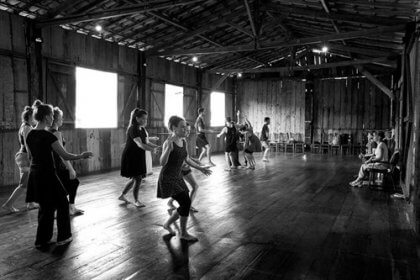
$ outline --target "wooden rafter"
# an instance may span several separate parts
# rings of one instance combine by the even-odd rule
[[[252,13],[249,6],[248,1],[249,0],[243,0],[244,2],[245,7],[247,12],[248,17],[252,31],[255,38],[257,37],[257,32],[252,15]]]
[[[63,12],[85,1],[81,0],[66,0],[58,5],[56,8],[52,9],[47,12],[47,15],[42,17],[44,19],[48,18],[51,19]]]
[[[380,81],[371,74],[371,73],[364,69],[364,67],[360,65],[356,65],[355,67],[369,80],[383,92],[392,100],[394,100],[395,96],[393,92],[386,86]]]
[[[62,17],[63,18],[41,20],[36,23],[37,27],[44,27],[54,25],[60,25],[64,24],[84,22],[110,18],[117,17],[139,13],[143,13],[152,11],[165,9],[176,6],[181,6],[195,3],[204,1],[201,0],[177,1],[168,1],[155,4],[142,4],[132,5],[124,7],[102,11],[85,14],[79,14]]]
[[[285,47],[289,47],[302,45],[311,44],[348,39],[356,38],[371,35],[376,36],[382,33],[390,32],[394,32],[404,30],[405,25],[396,25],[394,26],[386,27],[382,27],[364,30],[345,32],[338,34],[335,33],[331,34],[297,39],[289,41],[281,41],[262,44],[258,48],[253,45],[240,45],[224,47],[200,49],[192,49],[182,50],[167,52],[151,52],[147,55],[181,55],[204,54],[216,53],[239,52],[246,51],[265,50]]]
[[[316,65],[299,66],[287,67],[275,67],[267,68],[245,69],[241,68],[229,69],[221,69],[217,68],[211,70],[211,72],[226,73],[265,73],[282,72],[289,71],[310,70],[328,68],[349,66],[366,64],[378,62],[387,62],[391,67],[395,67],[395,63],[391,62],[385,57],[380,57],[378,58],[363,59],[357,60],[352,60],[337,62],[320,64]]]

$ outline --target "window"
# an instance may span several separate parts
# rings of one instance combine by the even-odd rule
[[[176,86],[168,84],[165,84],[165,126],[167,125],[170,117],[174,115],[178,116],[183,117],[183,87]]]
[[[75,128],[116,128],[117,126],[117,74],[113,73],[94,70],[80,67],[76,67],[76,115]]]
[[[225,122],[225,94],[221,92],[212,92],[210,98],[210,106],[211,118],[210,125],[213,126],[224,126]]]

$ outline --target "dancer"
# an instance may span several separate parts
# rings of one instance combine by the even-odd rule
[[[219,138],[224,135],[226,135],[225,138],[225,159],[227,166],[225,169],[227,171],[231,171],[231,169],[237,169],[238,167],[235,160],[233,156],[233,153],[237,153],[238,152],[237,143],[238,138],[237,137],[237,132],[235,127],[230,117],[226,117],[225,123],[225,127],[222,130],[217,136],[217,138]]]
[[[181,172],[184,179],[191,186],[192,190],[190,194],[191,205],[192,204],[196,196],[196,195],[198,188],[198,184],[195,179],[192,173],[192,171],[189,165],[184,161],[182,165]],[[168,212],[171,216],[174,209],[176,209],[173,203],[174,199],[170,198],[167,204],[169,208]],[[191,127],[189,123],[187,123],[186,126],[186,134],[185,139],[189,139],[188,138],[191,132]],[[189,159],[193,161],[196,165],[200,166],[200,162],[196,159],[189,157]],[[191,212],[197,212],[199,211],[195,208],[191,206],[190,209]]]
[[[77,192],[78,187],[80,183],[77,178],[77,174],[69,160],[64,160],[55,152],[53,152],[55,168],[56,168],[56,172],[59,178],[69,195],[69,212],[71,216],[84,214],[84,211],[75,207],[75,199]],[[66,143],[64,138],[59,130],[59,129],[63,124],[63,111],[58,107],[53,107],[53,121],[52,125],[48,130],[55,135],[60,143],[64,148]]]
[[[157,197],[162,198],[166,198],[171,197],[178,202],[179,206],[172,214],[162,227],[172,235],[176,235],[171,226],[179,217],[180,219],[180,230],[181,228],[180,239],[187,241],[197,241],[198,239],[188,233],[186,227],[188,219],[191,203],[188,193],[189,191],[183,179],[181,171],[182,165],[184,161],[191,166],[199,170],[206,175],[210,175],[211,171],[194,163],[188,156],[187,145],[185,140],[186,132],[186,123],[183,118],[176,116],[172,116],[169,120],[168,127],[171,132],[171,134],[163,145],[163,151],[159,161],[162,167],[159,177],[157,187]]]
[[[38,225],[35,246],[41,249],[48,245],[53,235],[54,217],[54,213],[57,209],[57,246],[64,245],[72,241],[69,211],[69,204],[67,198],[67,193],[55,172],[54,161],[52,151],[55,151],[59,156],[65,160],[69,160],[86,159],[92,156],[92,152],[84,152],[81,154],[73,154],[66,152],[56,137],[46,129],[52,125],[53,119],[53,109],[51,105],[45,104],[40,104],[34,108],[34,118],[37,122],[35,128],[30,131],[27,136],[26,142],[31,159],[32,158],[28,182],[27,201],[33,201],[38,202],[40,206],[38,214]]]
[[[270,161],[268,159],[268,154],[270,150],[269,141],[269,131],[270,119],[269,117],[265,117],[264,120],[264,124],[262,129],[260,138],[263,149],[264,147],[264,152],[263,156],[262,161],[266,162]]]
[[[256,163],[254,158],[253,155],[254,152],[261,152],[262,149],[260,140],[258,138],[253,132],[253,128],[249,120],[245,117],[245,124],[241,129],[241,134],[242,132],[245,136],[244,151],[244,156],[246,160],[249,164],[248,168],[254,170],[255,168]]]
[[[130,178],[118,199],[128,203],[130,203],[126,196],[126,195],[134,185],[133,193],[134,199],[134,205],[139,208],[144,207],[146,205],[138,200],[138,194],[142,179],[146,177],[147,172],[145,151],[155,151],[158,146],[148,142],[148,135],[145,127],[147,123],[148,112],[140,108],[136,108],[131,112],[129,125],[127,129],[127,138],[125,147],[122,154],[121,167],[121,176]]]
[[[20,147],[19,151],[15,154],[15,161],[19,169],[20,176],[19,183],[6,202],[2,206],[2,208],[12,213],[19,212],[19,209],[14,206],[14,204],[19,197],[26,191],[29,172],[30,166],[30,160],[28,156],[26,140],[28,133],[32,130],[32,126],[36,124],[33,119],[33,107],[26,106],[21,114],[21,118],[22,122],[18,132],[19,141]],[[26,205],[28,210],[33,209],[38,207],[34,202],[30,202]],[[41,102],[38,100],[34,102],[34,106]]]
[[[211,160],[211,147],[207,140],[206,136],[205,135],[206,132],[214,132],[210,130],[205,130],[205,124],[204,120],[205,112],[204,108],[199,108],[198,111],[199,116],[197,118],[195,124],[195,128],[197,133],[196,144],[196,145],[201,151],[199,158],[200,162],[206,153],[207,154],[208,162],[209,166],[215,166],[215,165]]]

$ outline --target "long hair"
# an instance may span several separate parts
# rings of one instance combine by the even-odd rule
[[[37,106],[34,109],[33,116],[34,114],[34,119],[39,122],[44,120],[47,115],[49,115],[53,114],[53,109],[52,105],[46,104],[41,104]]]
[[[148,112],[146,110],[138,108],[133,109],[130,114],[130,119],[129,124],[127,130],[133,126],[137,126],[140,124],[137,121],[136,117],[141,117],[145,115],[148,115]]]
[[[57,122],[59,116],[63,116],[63,111],[58,107],[54,107],[53,110],[53,124],[51,125],[55,125]]]
[[[21,119],[22,123],[29,123],[29,120],[33,113],[33,108],[29,106],[25,106],[21,115]]]

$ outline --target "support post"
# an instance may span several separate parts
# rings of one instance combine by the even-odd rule
[[[139,51],[138,54],[138,64],[137,69],[138,67],[137,89],[138,87],[137,93],[136,104],[137,102],[137,107],[141,108],[146,108],[146,56],[144,52]]]

